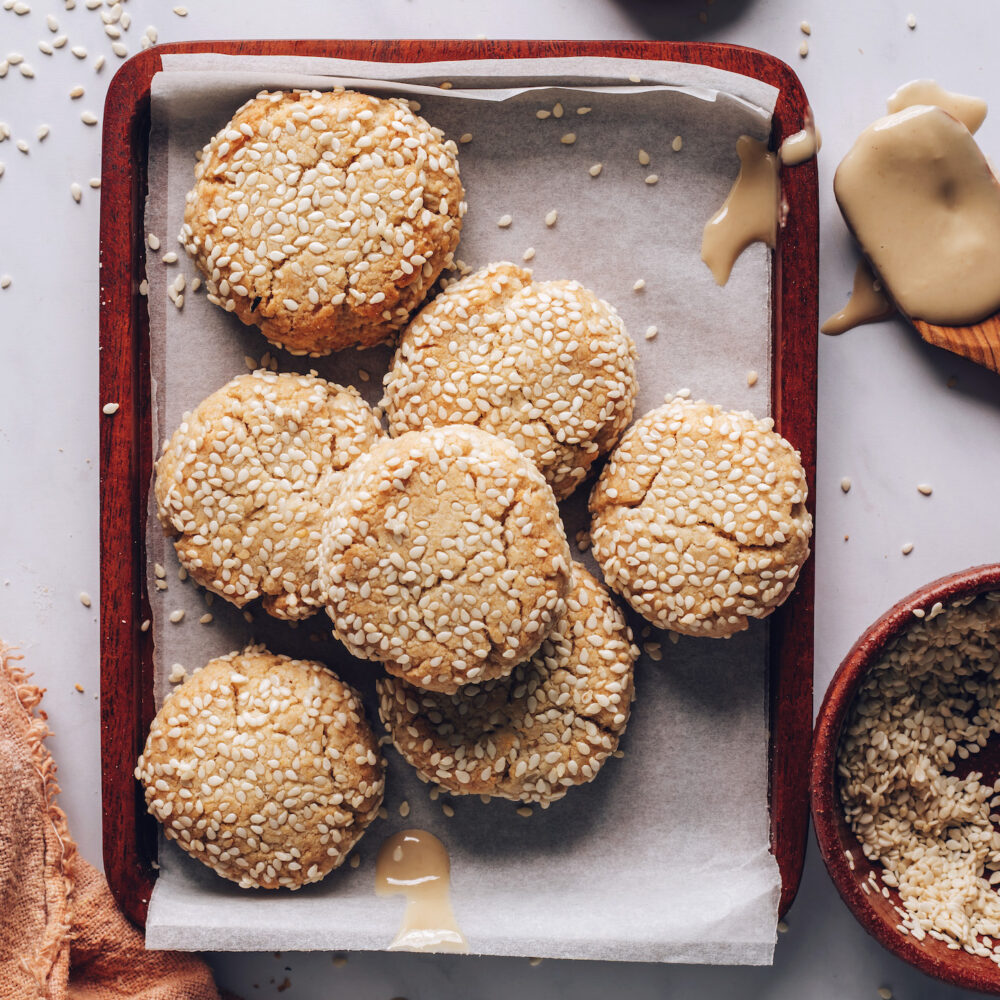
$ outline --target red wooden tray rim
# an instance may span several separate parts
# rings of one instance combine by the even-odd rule
[[[780,91],[773,115],[772,146],[805,127],[808,102],[793,69],[775,57],[749,48],[715,43],[636,41],[346,40],[192,41],[155,47],[126,60],[111,83],[105,103],[101,205],[100,396],[120,403],[117,419],[100,423],[101,527],[101,698],[104,861],[109,883],[125,914],[142,927],[155,878],[156,823],[149,815],[132,772],[153,715],[151,633],[139,631],[139,623],[150,615],[145,585],[145,522],[152,465],[150,376],[148,366],[148,312],[138,289],[144,266],[144,206],[151,78],[162,68],[161,54],[214,52],[231,55],[293,55],[391,62],[595,56],[688,62],[727,70],[766,81]],[[816,350],[818,307],[818,197],[815,159],[782,172],[783,193],[791,208],[773,257],[771,410],[777,429],[799,449],[809,485],[809,510],[815,514]],[[794,898],[801,878],[808,824],[808,770],[812,704],[813,566],[807,561],[792,597],[770,618],[770,704],[769,791],[772,851],[776,856],[782,883],[779,911],[783,916]]]
[[[890,901],[875,893],[867,894],[860,887],[873,869],[843,817],[837,786],[836,763],[841,732],[862,681],[890,644],[916,623],[915,610],[929,612],[937,601],[946,606],[950,601],[1000,589],[1000,564],[984,564],[945,576],[921,587],[894,605],[862,634],[839,666],[827,690],[816,720],[811,767],[811,807],[817,842],[828,871],[840,895],[861,925],[884,947],[918,969],[947,983],[1000,996],[1000,969],[988,959],[953,950],[928,936],[922,943],[896,929],[900,919],[891,906],[898,901],[894,892]],[[852,851],[853,869],[845,854],[846,849]]]

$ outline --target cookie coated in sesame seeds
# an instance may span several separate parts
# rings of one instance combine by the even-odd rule
[[[339,88],[333,91],[262,92],[244,105],[203,150],[195,169],[195,185],[188,194],[180,240],[205,276],[209,300],[231,312],[247,325],[257,325],[271,342],[294,353],[320,355],[349,346],[367,346],[390,339],[422,301],[457,247],[465,205],[455,145],[398,98],[383,99]]]
[[[179,561],[194,580],[240,608],[259,597],[266,611],[277,618],[302,619],[316,612],[326,601],[318,581],[316,561],[322,521],[328,505],[332,477],[367,451],[383,435],[373,412],[353,387],[344,388],[311,375],[275,374],[263,369],[238,377],[205,399],[181,421],[156,464],[155,493],[159,520],[172,537]]]
[[[384,764],[358,694],[320,663],[295,660],[252,647],[213,660],[168,695],[155,718],[134,775],[144,786],[148,810],[163,824],[165,835],[184,850],[242,888],[295,888],[321,879],[344,861],[378,811],[384,792]]]
[[[536,463],[561,501],[585,478],[595,460],[612,448],[631,418],[637,390],[635,368],[636,348],[616,310],[575,281],[533,282],[531,271],[501,261],[452,284],[421,311],[402,335],[392,366],[385,379],[385,407],[392,434],[450,424],[470,424],[507,438]]]
[[[324,527],[319,556],[320,574],[335,635],[357,656],[383,662],[388,672],[422,688],[452,693],[462,686],[505,675],[537,650],[563,612],[570,578],[570,554],[554,494],[536,467],[509,442],[473,427],[454,426],[382,440],[340,476]]]
[[[789,597],[808,552],[813,520],[806,509],[807,483],[799,455],[774,429],[771,419],[759,420],[749,413],[724,411],[718,406],[677,398],[640,418],[625,434],[590,495],[592,548],[610,587],[624,596],[635,610],[658,627],[693,636],[723,637],[747,628],[750,618],[764,618]]]
[[[517,801],[547,803],[563,797],[572,786],[592,781],[609,755],[615,751],[628,721],[633,693],[633,665],[638,653],[623,613],[605,589],[579,564],[573,564],[573,578],[566,611],[538,651],[507,677],[465,687],[455,695],[421,691],[394,677],[378,680],[379,714],[400,753],[423,777],[455,794],[490,795]]]

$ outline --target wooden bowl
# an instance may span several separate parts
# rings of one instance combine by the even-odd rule
[[[917,620],[912,611],[922,609],[929,613],[934,604],[1000,589],[1000,563],[975,567],[942,578],[924,586],[895,605],[864,632],[839,667],[829,687],[816,720],[811,767],[812,816],[820,850],[829,873],[842,898],[863,927],[887,949],[920,970],[943,981],[968,989],[1000,996],[1000,968],[986,958],[947,948],[945,944],[927,936],[920,942],[898,930],[900,919],[893,907],[900,904],[897,892],[890,889],[888,898],[873,889],[867,894],[862,888],[874,866],[869,863],[844,818],[839,796],[836,764],[840,733],[867,672],[880,660],[887,646]],[[986,780],[994,779],[1000,759],[1000,749],[991,743],[977,756],[976,769],[984,771]]]

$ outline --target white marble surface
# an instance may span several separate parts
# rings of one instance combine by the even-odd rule
[[[96,12],[63,10],[62,0],[30,0],[32,12],[22,17],[0,9],[0,56],[21,51],[37,73],[26,80],[14,66],[0,82],[0,120],[10,124],[14,139],[0,144],[0,273],[13,277],[0,305],[0,636],[19,645],[43,686],[70,824],[85,856],[100,862],[97,608],[82,607],[79,592],[98,593],[97,366],[98,195],[86,183],[100,172],[100,131],[79,121],[85,108],[101,114],[105,86],[118,64]],[[839,309],[850,288],[855,258],[832,199],[831,180],[836,162],[898,84],[921,75],[1000,104],[992,41],[1000,31],[1000,7],[976,2],[771,0],[644,2],[636,0],[386,0],[265,3],[261,0],[190,0],[186,19],[171,13],[172,3],[130,1],[125,6],[134,20],[125,40],[133,52],[147,23],[157,27],[161,41],[219,37],[642,37],[733,41],[769,50],[792,63],[807,89],[825,140],[821,163],[821,313]],[[1000,381],[993,375],[922,344],[902,322],[887,322],[819,343],[820,371],[817,563],[816,699],[858,633],[898,597],[945,572],[1000,558]],[[288,976],[284,999],[447,1000],[560,997],[588,1000],[621,991],[638,1000],[672,996],[799,998],[871,997],[887,983],[901,999],[963,996],[910,970],[866,937],[840,901],[812,847],[803,884],[771,969],[724,969],[488,960],[404,955],[355,956],[338,968],[328,955],[214,956],[220,981],[248,997],[271,997]],[[50,12],[89,57],[77,61],[67,47],[47,57],[36,44],[54,38],[44,20]],[[1000,154],[1000,111],[978,133],[987,154]],[[808,58],[798,57],[801,19],[812,22]],[[74,180],[84,187],[81,205],[69,196]],[[92,61],[102,51],[109,63],[97,74]],[[44,122],[52,133],[39,144],[35,130]],[[922,481],[935,486],[930,498],[916,493]],[[79,82],[87,93],[77,101],[67,94]],[[21,136],[31,143],[27,156],[13,146]],[[854,482],[847,496],[838,487],[845,475]],[[909,540],[916,548],[907,558],[899,550]],[[918,27],[905,26],[912,10]]]

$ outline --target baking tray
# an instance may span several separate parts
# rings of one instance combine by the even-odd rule
[[[630,41],[363,41],[277,40],[179,43],[147,50],[124,63],[109,86],[104,115],[100,247],[100,399],[119,402],[117,415],[100,421],[101,549],[101,724],[104,865],[111,890],[128,918],[143,927],[156,874],[156,821],[149,816],[133,770],[154,713],[152,635],[139,627],[151,615],[147,592],[145,531],[152,466],[148,315],[139,287],[145,272],[144,218],[151,83],[165,53],[214,52],[229,55],[291,55],[402,63],[456,60],[597,56],[696,63],[757,78],[779,89],[773,116],[772,146],[805,127],[808,107],[803,88],[791,68],[773,56],[747,48],[720,44]],[[782,197],[792,207],[773,254],[771,410],[777,430],[799,449],[808,479],[811,510],[815,503],[816,348],[818,301],[818,204],[815,160],[782,174]],[[769,664],[770,739],[769,752],[770,843],[781,875],[780,915],[786,913],[797,891],[803,864],[808,821],[808,763],[811,732],[814,594],[813,561],[807,561],[791,599],[770,617]]]

